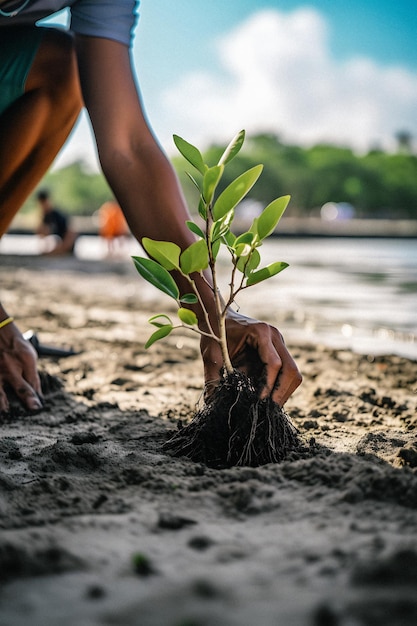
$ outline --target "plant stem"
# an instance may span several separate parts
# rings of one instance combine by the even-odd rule
[[[206,233],[206,238],[209,255],[209,265],[212,277],[216,314],[219,330],[218,342],[220,346],[221,350],[224,367],[227,373],[230,374],[233,372],[233,366],[230,357],[227,344],[226,323],[226,319],[227,307],[223,308],[217,281],[216,264],[213,256],[212,243],[210,236],[212,218],[210,205],[207,208]]]

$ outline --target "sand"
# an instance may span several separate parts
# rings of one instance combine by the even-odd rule
[[[170,303],[138,277],[129,261],[90,261],[2,256],[0,260],[2,299],[23,330],[33,329],[42,343],[72,348],[79,353],[62,359],[41,358],[39,364],[46,395],[45,409],[31,416],[14,404],[12,414],[2,419],[0,434],[0,625],[5,626],[255,626],[409,626],[417,624],[417,363],[397,356],[360,355],[317,345],[290,345],[304,376],[304,383],[285,406],[305,442],[316,441],[309,456],[255,468],[214,469],[163,453],[162,444],[176,430],[178,419],[186,421],[201,398],[203,381],[197,338],[179,333],[145,351],[143,344],[150,333],[147,319],[152,313],[169,311]]]

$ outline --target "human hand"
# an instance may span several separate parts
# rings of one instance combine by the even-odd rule
[[[9,410],[9,402],[5,388],[7,384],[11,387],[24,406],[31,411],[39,410],[42,406],[42,393],[40,379],[38,374],[36,365],[37,361],[37,355],[35,350],[29,342],[25,340],[15,324],[11,323],[0,329],[0,414]]]
[[[250,378],[258,383],[259,398],[271,397],[278,405],[283,406],[288,399],[302,381],[302,377],[294,360],[286,347],[281,333],[274,327],[266,323],[234,313],[227,318],[226,324],[228,347],[233,367],[242,371]],[[220,373],[223,362],[219,345],[206,337],[201,338],[201,350],[204,366],[206,396],[210,396],[220,379]]]

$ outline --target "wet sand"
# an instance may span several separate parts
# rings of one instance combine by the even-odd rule
[[[46,398],[45,410],[29,416],[14,402],[12,414],[2,421],[0,436],[0,625],[5,626],[87,626],[108,625],[133,626],[410,626],[417,624],[417,363],[397,356],[358,355],[344,350],[330,350],[318,345],[289,345],[304,375],[304,383],[287,404],[287,410],[305,441],[316,440],[315,452],[308,457],[260,467],[217,470],[164,454],[161,445],[177,427],[178,419],[186,420],[201,397],[203,378],[196,337],[177,333],[145,352],[143,345],[150,332],[147,317],[158,312],[169,312],[170,303],[138,277],[130,262],[102,262],[3,256],[0,263],[2,300],[23,331],[33,329],[42,343],[73,348],[78,354],[62,359],[40,358],[40,365]],[[257,308],[265,295],[255,294]]]

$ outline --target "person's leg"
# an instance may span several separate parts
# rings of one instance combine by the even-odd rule
[[[41,41],[26,79],[24,93],[8,106],[0,115],[0,236],[6,231],[17,211],[45,173],[68,136],[77,119],[82,106],[82,101],[75,55],[71,35],[60,30],[42,29]],[[16,29],[16,33],[24,38],[24,29]]]

